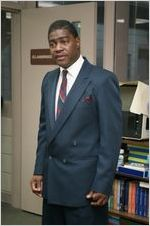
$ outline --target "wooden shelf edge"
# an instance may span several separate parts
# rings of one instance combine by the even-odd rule
[[[109,213],[110,215],[114,215],[125,218],[129,220],[130,220],[140,223],[144,224],[149,225],[149,219],[148,217],[144,217],[132,214],[130,214],[126,212],[115,210],[113,209],[109,209]]]
[[[141,181],[149,183],[149,178],[140,177],[129,174],[122,173],[118,172],[116,172],[115,175],[117,177],[129,178],[129,179]]]
[[[138,140],[128,139],[122,138],[122,143],[123,143],[131,145],[135,145],[149,147],[149,139],[142,140]]]

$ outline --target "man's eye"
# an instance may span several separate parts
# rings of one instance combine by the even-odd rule
[[[53,43],[51,43],[49,44],[50,48],[54,48],[55,46],[55,44]]]
[[[62,40],[61,43],[63,44],[67,44],[68,42],[68,40]]]

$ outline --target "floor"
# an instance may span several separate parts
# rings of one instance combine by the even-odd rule
[[[1,206],[1,225],[41,225],[41,216],[23,211],[19,209],[13,208],[10,204],[4,203],[2,203]]]

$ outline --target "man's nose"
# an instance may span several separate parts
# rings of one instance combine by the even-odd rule
[[[57,43],[55,47],[55,51],[61,51],[63,49],[61,43]]]

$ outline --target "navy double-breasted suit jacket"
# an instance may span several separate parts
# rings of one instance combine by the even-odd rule
[[[38,144],[34,174],[39,175],[43,175],[44,178],[43,197],[47,199],[49,203],[71,206],[80,206],[85,205],[89,202],[86,198],[86,194],[92,190],[97,192],[101,192],[107,195],[111,194],[112,185],[120,148],[122,128],[121,105],[118,82],[114,74],[108,71],[91,64],[85,59],[84,63],[74,84],[68,95],[63,108],[57,120],[55,122],[55,95],[57,82],[59,75],[59,69],[47,73],[43,80],[42,87],[41,110],[38,137]]]

